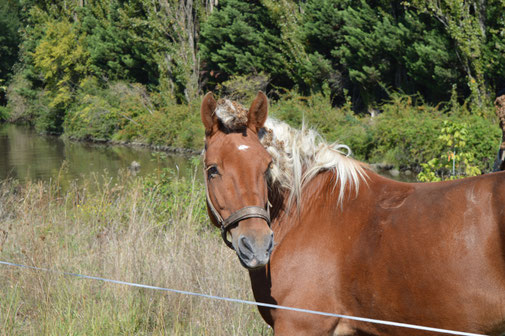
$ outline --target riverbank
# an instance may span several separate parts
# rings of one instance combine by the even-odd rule
[[[373,164],[392,166],[401,171],[409,170],[416,174],[421,170],[422,165],[440,158],[449,151],[469,153],[473,164],[482,172],[490,172],[500,141],[501,133],[493,108],[484,106],[480,111],[471,111],[466,103],[460,104],[456,99],[433,107],[412,96],[393,94],[391,100],[374,109],[374,116],[354,114],[350,103],[334,108],[328,95],[318,94],[306,97],[288,91],[277,100],[270,100],[270,115],[287,122],[294,127],[300,127],[303,122],[319,131],[326,139],[346,144],[352,149],[355,158]],[[122,83],[111,83],[106,90],[98,90],[95,84],[83,88],[79,98],[64,113],[62,124],[63,137],[74,140],[131,146],[143,146],[155,149],[179,153],[198,154],[203,147],[204,132],[199,113],[200,101],[194,101],[187,104],[177,104],[158,93],[149,93],[141,86]],[[27,108],[24,113],[12,110],[10,120],[31,120],[40,132],[47,128],[47,118],[28,113],[33,109]],[[458,148],[446,138],[463,135]],[[243,96],[244,106],[250,104],[253,94]],[[24,100],[27,105],[39,106],[41,102]],[[452,126],[453,133],[444,135],[448,124]]]
[[[184,148],[176,147],[165,145],[159,145],[133,141],[108,140],[106,139],[83,139],[72,137],[66,137],[70,141],[84,143],[89,143],[102,145],[119,146],[129,147],[136,148],[144,148],[155,151],[164,152],[172,154],[176,154],[192,156],[200,155],[203,152],[200,150],[189,148]]]

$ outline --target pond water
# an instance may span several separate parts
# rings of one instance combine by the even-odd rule
[[[51,136],[41,136],[29,127],[9,124],[0,124],[0,179],[13,178],[23,181],[32,180],[49,180],[58,177],[68,180],[77,180],[88,177],[92,174],[102,175],[106,173],[113,178],[121,171],[131,170],[132,162],[140,163],[140,168],[135,173],[141,176],[151,173],[158,169],[167,168],[172,168],[184,174],[191,174],[191,156],[178,154],[168,154],[164,152],[156,152],[150,149],[121,146],[112,146],[66,140]]]

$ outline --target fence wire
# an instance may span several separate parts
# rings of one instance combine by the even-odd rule
[[[66,272],[44,268],[13,263],[5,261],[0,261],[0,264],[13,267],[35,270],[73,277],[99,281],[140,288],[156,290],[210,299],[244,304],[272,308],[324,316],[332,317],[370,323],[406,328],[446,334],[466,336],[487,336],[485,335],[451,330],[424,326],[411,324],[388,321],[382,320],[344,315],[299,308],[278,305],[252,301],[231,298],[193,292],[135,283],[94,276],[85,275],[76,273]]]

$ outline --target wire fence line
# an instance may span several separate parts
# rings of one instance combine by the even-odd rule
[[[338,314],[317,311],[313,310],[284,306],[253,301],[230,298],[181,290],[142,284],[110,279],[101,277],[85,275],[76,273],[66,272],[45,268],[20,264],[4,261],[0,261],[1,265],[47,272],[62,275],[117,284],[140,288],[156,290],[210,299],[244,304],[272,308],[311,314],[332,317],[370,323],[406,328],[446,334],[466,336],[487,336],[485,335],[451,330],[396,322]]]

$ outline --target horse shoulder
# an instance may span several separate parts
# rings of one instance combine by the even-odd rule
[[[405,201],[415,190],[415,186],[405,183],[401,183],[391,182],[386,184],[382,187],[378,193],[377,198],[377,206],[383,209],[393,209],[398,208],[404,205]]]

